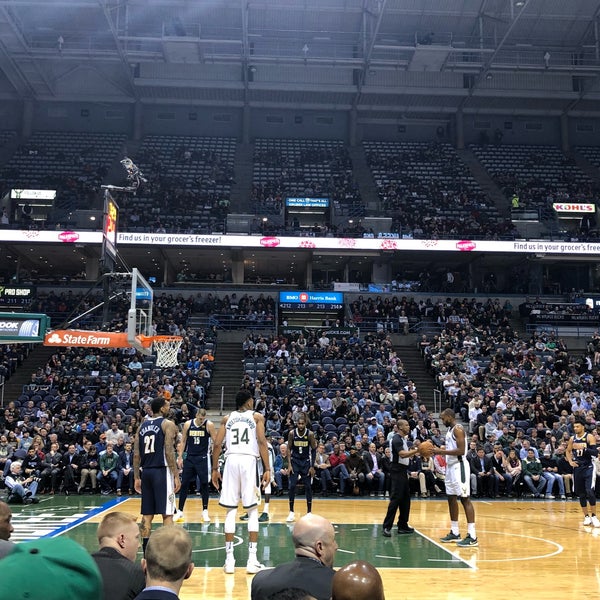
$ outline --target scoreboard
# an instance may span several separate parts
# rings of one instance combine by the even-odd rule
[[[339,310],[344,308],[344,302],[343,293],[339,292],[319,292],[297,291],[281,291],[279,294],[279,305],[280,309],[295,311],[308,311],[315,310],[332,311]]]
[[[324,320],[344,320],[344,294],[340,292],[286,291],[280,291],[278,307],[279,322],[280,326],[298,326],[321,327]]]

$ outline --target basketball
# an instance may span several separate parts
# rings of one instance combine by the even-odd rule
[[[430,440],[426,440],[419,445],[419,453],[423,459],[429,459],[434,454],[433,449],[434,451],[434,445]]]

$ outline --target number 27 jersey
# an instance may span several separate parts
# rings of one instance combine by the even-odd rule
[[[140,462],[142,468],[146,468],[163,467],[167,466],[165,451],[165,436],[162,427],[163,417],[147,418],[141,425],[138,432],[139,440]]]
[[[226,430],[225,440],[226,448],[226,455],[237,454],[251,455],[259,458],[259,452],[256,429],[256,423],[254,419],[254,411],[232,411],[225,426]]]

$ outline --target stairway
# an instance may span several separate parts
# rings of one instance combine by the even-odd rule
[[[419,350],[416,345],[416,336],[410,335],[396,338],[394,348],[403,364],[405,373],[408,378],[413,381],[416,387],[420,401],[431,411],[434,407],[434,390],[436,389],[434,377],[428,372],[424,361]]]
[[[51,356],[56,353],[56,349],[51,347],[47,347],[40,344],[34,346],[22,363],[12,376],[6,382],[4,388],[4,406],[12,400],[16,400],[23,392],[23,386],[31,383],[31,379],[32,373],[36,372],[39,367],[43,367]]]
[[[238,341],[223,341],[219,340],[216,350],[216,359],[213,367],[211,381],[210,389],[208,397],[208,403],[212,411],[220,409],[221,393],[222,388],[224,389],[223,404],[224,411],[227,412],[235,408],[235,395],[239,391],[242,381],[243,371],[242,367],[243,355],[242,344]]]
[[[470,171],[473,176],[478,183],[482,190],[494,203],[500,215],[506,218],[510,218],[510,206],[507,199],[488,173],[481,164],[470,149],[457,149],[457,154]]]
[[[230,213],[248,213],[249,207],[249,200],[251,192],[253,173],[253,144],[237,144],[234,172],[235,183],[232,185],[230,195]]]
[[[367,210],[367,214],[377,214],[379,206],[379,201],[377,189],[374,183],[371,171],[367,163],[365,154],[362,146],[349,146],[348,151],[352,164],[354,180],[357,182],[363,204]]]

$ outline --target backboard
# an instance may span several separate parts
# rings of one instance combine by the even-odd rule
[[[153,289],[151,285],[142,275],[137,268],[133,268],[131,274],[131,296],[130,307],[128,312],[127,335],[128,342],[140,352],[147,355],[152,354],[152,346],[144,347],[136,336],[152,336],[154,333],[152,323]]]

